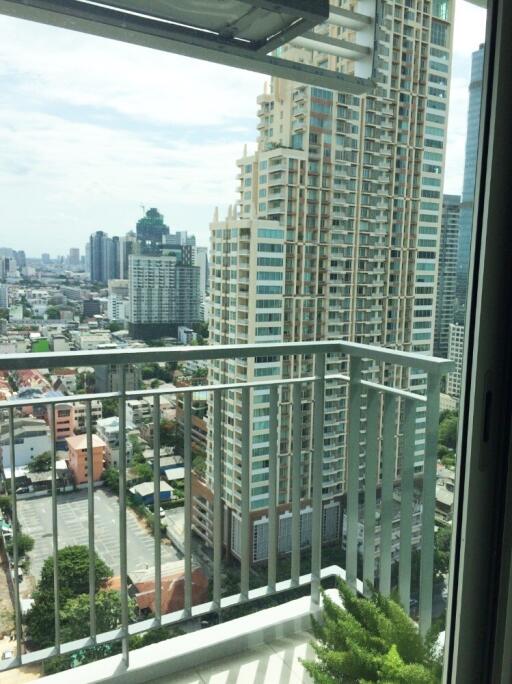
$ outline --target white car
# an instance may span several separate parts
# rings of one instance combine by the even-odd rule
[[[3,652],[1,659],[4,660],[9,660],[15,657],[13,651],[7,650]]]

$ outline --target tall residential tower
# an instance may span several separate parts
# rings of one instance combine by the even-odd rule
[[[434,354],[441,357],[448,358],[448,349],[449,327],[454,321],[456,305],[457,258],[460,217],[460,195],[443,195],[441,230],[439,245],[439,257],[437,287],[434,347]]]
[[[457,299],[458,303],[457,322],[463,324],[467,294],[474,200],[479,131],[484,56],[484,45],[480,45],[479,49],[472,54],[471,73],[471,78],[469,86],[469,104],[468,111],[463,188],[460,213],[460,222],[457,269]]]
[[[211,227],[211,344],[223,344],[338,339],[429,354],[433,353],[435,287],[440,228],[450,66],[453,3],[443,0],[433,2],[386,0],[380,3],[338,1],[335,5],[374,17],[377,25],[362,21],[358,30],[325,24],[325,39],[356,38],[356,42],[373,48],[373,89],[359,97],[273,78],[270,89],[259,97],[258,150],[239,159],[240,199],[223,222],[216,216]],[[341,526],[340,499],[345,490],[346,387],[338,382],[326,390],[323,480],[324,536],[339,539]],[[252,392],[250,409],[251,509],[253,561],[267,557],[269,390],[262,388]],[[235,555],[239,554],[241,497],[240,487],[242,392],[234,390],[224,399],[222,417],[222,453],[226,474],[222,493],[228,521],[225,541]],[[255,359],[213,362],[209,375],[212,382],[227,383],[313,375],[312,361],[306,357],[280,358],[263,354]],[[279,408],[279,458],[280,550],[289,549],[292,434],[291,392],[281,389]],[[301,457],[302,541],[306,544],[311,515],[307,503],[311,491],[312,399],[310,387],[302,387],[302,453]],[[197,488],[195,529],[208,540],[214,431],[210,420],[206,482]],[[294,46],[285,48],[282,54],[322,67],[359,73],[345,57]],[[389,380],[420,391],[425,386],[425,376],[368,366],[366,375],[380,381]],[[328,358],[327,372],[345,370],[344,358]],[[417,468],[422,469],[423,443],[416,442]]]

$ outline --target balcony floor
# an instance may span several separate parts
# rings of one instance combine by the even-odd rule
[[[300,632],[290,637],[282,638],[256,648],[244,651],[236,656],[226,657],[199,668],[174,675],[167,676],[152,680],[149,684],[312,684],[312,680],[300,662],[298,658],[314,658],[314,653],[309,643],[312,637],[308,632]]]

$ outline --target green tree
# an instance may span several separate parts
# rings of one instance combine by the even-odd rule
[[[441,445],[453,450],[456,448],[458,425],[458,420],[457,415],[447,415],[441,422],[439,426],[439,433],[438,440]]]
[[[104,470],[102,474],[102,478],[105,483],[105,486],[111,491],[116,494],[120,493],[119,492],[119,469],[111,467]]]
[[[137,477],[144,482],[150,482],[153,478],[153,470],[151,466],[147,463],[136,463],[133,469]]]
[[[45,452],[31,459],[28,465],[28,470],[31,472],[41,472],[48,471],[51,466],[51,456],[50,452]]]
[[[307,660],[302,663],[317,684],[356,684],[362,682],[384,682],[396,684],[435,684],[441,681],[441,664],[429,642],[423,641],[415,625],[398,603],[374,591],[369,599],[356,596],[345,582],[339,581],[338,588],[343,607],[336,604],[325,595],[322,622],[313,621],[313,632],[317,640],[313,645],[318,660]]]
[[[11,517],[12,513],[11,497],[7,495],[0,495],[0,510],[4,516]]]
[[[118,321],[111,321],[108,327],[110,332],[114,333],[124,329],[124,324]]]
[[[60,312],[58,308],[54,306],[49,306],[46,311],[46,315],[48,319],[53,320],[59,319],[60,317]]]
[[[42,567],[41,576],[33,595],[34,603],[26,617],[27,631],[28,638],[41,648],[53,645],[55,637],[54,626],[54,577],[53,556],[46,559]],[[63,611],[68,600],[89,592],[89,551],[87,547],[75,545],[62,548],[58,551],[57,564],[57,570],[59,581],[59,609]],[[112,571],[95,553],[95,588],[97,593],[112,575]]]
[[[177,425],[176,421],[164,419],[160,424],[160,438],[161,446],[172,446],[177,447],[183,445],[183,440],[178,434]]]
[[[435,533],[434,556],[434,566],[435,574],[437,578],[447,574],[449,569],[450,551],[451,547],[452,529],[450,525],[446,527],[439,527]]]
[[[88,594],[81,594],[75,597],[68,599],[60,612],[61,624],[61,637],[65,642],[89,636],[89,620],[90,610]],[[121,622],[121,595],[118,591],[100,589],[95,596],[96,620],[96,627],[98,632],[104,632],[116,628]],[[130,605],[132,615],[129,617],[134,617],[133,606]]]
[[[102,401],[102,405],[103,413],[102,411],[103,418],[106,418],[118,415],[118,402],[116,398],[111,398],[109,399],[105,399]]]
[[[17,535],[17,544],[18,556],[20,557],[24,556],[32,550],[34,546],[34,539],[27,534],[20,532]],[[7,551],[12,556],[14,548],[14,544],[12,540],[6,544]]]

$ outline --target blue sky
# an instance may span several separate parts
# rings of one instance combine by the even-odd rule
[[[236,199],[236,159],[241,155],[244,144],[254,145],[256,134],[256,97],[263,89],[264,76],[15,19],[0,16],[0,245],[24,250],[32,257],[48,250],[52,255],[65,254],[73,245],[82,248],[90,233],[100,228],[118,236],[133,228],[142,211],[141,205],[159,207],[171,229],[186,229],[197,234],[200,244],[208,244],[208,225],[216,204],[224,212],[228,204]],[[466,122],[467,96],[471,52],[483,41],[485,12],[458,0],[456,12],[453,72],[445,191],[457,193],[461,190]]]

